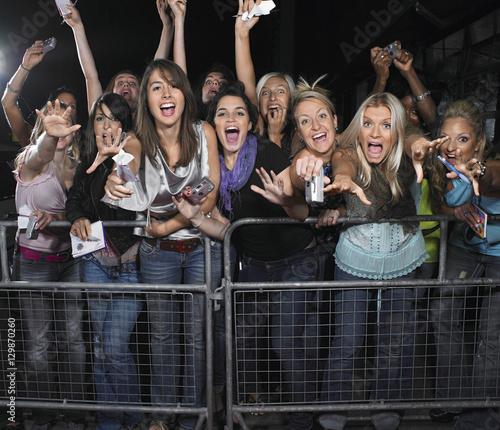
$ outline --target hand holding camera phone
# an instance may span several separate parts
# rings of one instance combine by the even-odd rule
[[[43,42],[42,49],[42,53],[46,53],[54,49],[57,43],[57,39],[54,37],[50,37],[52,38],[47,39]]]
[[[187,199],[193,204],[197,204],[212,191],[214,190],[215,186],[207,177],[203,177],[198,185],[194,187],[186,187],[186,189],[183,193],[183,196]]]
[[[36,218],[37,220],[37,215],[33,214],[35,215],[31,215],[29,219],[28,224],[26,231],[25,236],[28,239],[33,240],[38,238],[39,230],[35,227],[37,227]]]
[[[391,43],[383,48],[383,51],[386,51],[389,55],[391,58],[391,60],[394,60],[396,58],[398,51],[399,53],[399,48],[397,44],[395,43]]]

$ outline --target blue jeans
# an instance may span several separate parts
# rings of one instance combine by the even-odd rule
[[[191,293],[173,294],[169,292],[157,293],[147,293],[147,304],[151,335],[152,386],[151,391],[153,405],[168,405],[173,406],[179,403],[196,407],[203,407],[206,403],[206,351],[205,344],[206,298],[204,293]],[[140,250],[141,266],[141,274],[145,283],[175,285],[183,283],[188,284],[205,284],[204,243],[192,253],[182,253],[161,250],[158,246],[153,246],[143,240]],[[221,244],[217,243],[211,247],[212,267],[212,285],[219,285],[221,276]],[[182,429],[193,429],[198,418],[193,416],[182,416],[180,420]],[[174,418],[170,415],[154,414],[154,418],[169,421]],[[180,390],[182,386],[182,397]]]
[[[112,293],[105,291],[88,290],[89,309],[92,323],[94,342],[94,380],[98,402],[108,403],[135,404],[139,403],[139,386],[136,366],[133,355],[129,349],[130,337],[144,303],[133,293],[125,293],[115,289]],[[141,281],[136,261],[125,263],[118,266],[104,266],[91,255],[82,258],[83,282],[124,284],[131,283],[137,283]],[[119,430],[125,426],[132,427],[140,421],[140,413],[116,411],[100,411],[98,415],[98,430]]]
[[[314,401],[316,395],[315,382],[317,378],[317,364],[319,329],[318,322],[318,310],[322,295],[312,290],[299,291],[287,290],[270,294],[270,304],[266,294],[251,292],[243,292],[243,302],[237,304],[236,317],[238,371],[242,394],[258,396],[256,360],[257,340],[262,336],[271,305],[271,335],[272,347],[280,361],[284,381],[286,385],[285,392],[290,393],[292,403],[304,403]],[[239,282],[304,282],[322,280],[326,254],[321,247],[305,249],[281,260],[273,261],[261,261],[243,256]],[[289,428],[307,430],[312,427],[313,414],[302,413],[289,413]]]
[[[430,316],[433,325],[437,357],[436,379],[437,397],[442,399],[468,397],[472,395],[475,398],[498,398],[500,394],[500,331],[500,292],[498,288],[485,287],[481,307],[477,332],[477,347],[474,354],[472,379],[468,376],[464,338],[464,312],[465,298],[469,297],[474,288],[463,285],[454,287],[443,286],[436,290],[436,295],[431,302]],[[500,278],[500,257],[479,254],[465,249],[449,245],[447,254],[446,277],[450,279],[463,277],[468,278],[475,278],[483,276],[490,278]]]
[[[413,363],[414,339],[416,330],[415,289],[398,288],[382,291],[377,325],[374,333],[376,349],[374,365],[374,379],[371,396],[372,399],[402,399],[406,396],[412,377],[412,366],[404,363]],[[334,294],[335,329],[329,352],[329,357],[324,371],[321,395],[321,402],[344,402],[350,399],[352,391],[355,362],[364,343],[367,327],[368,306],[374,290],[364,290],[353,288],[340,291]],[[336,267],[335,272],[335,281],[364,279],[352,275]],[[413,272],[397,279],[414,279]]]
[[[80,289],[75,290],[65,289],[56,292],[37,289],[32,291],[21,291],[19,297],[25,337],[24,345],[26,366],[25,365],[27,396],[31,399],[59,399],[66,398],[70,400],[83,401],[85,388],[84,378],[85,372],[86,351],[82,332],[83,306],[82,293]],[[59,263],[25,259],[20,252],[14,251],[13,280],[48,282],[80,282],[80,261],[70,257],[67,261]],[[53,420],[55,413],[49,410],[34,409],[33,418],[36,424],[43,424]],[[84,412],[68,411],[66,419],[74,421],[84,418]],[[59,380],[59,388],[55,381]]]

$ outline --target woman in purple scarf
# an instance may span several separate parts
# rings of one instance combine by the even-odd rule
[[[287,157],[277,145],[254,134],[258,119],[257,111],[245,94],[242,83],[232,82],[222,85],[209,110],[208,119],[214,126],[219,140],[221,172],[220,196],[218,205],[209,218],[204,216],[199,206],[194,206],[181,197],[174,200],[180,212],[202,231],[213,238],[222,240],[230,222],[245,218],[290,217],[305,219],[308,214],[308,208],[302,196],[294,196],[288,170],[289,164]],[[316,315],[319,298],[314,292],[286,289],[279,292],[261,293],[252,291],[236,292],[236,343],[238,382],[238,401],[243,402],[261,402],[263,392],[257,381],[256,354],[256,339],[263,337],[265,325],[270,325],[273,350],[280,360],[283,382],[287,385],[281,392],[290,394],[289,402],[303,404],[314,400],[318,329]],[[271,224],[267,225],[246,225],[237,229],[232,236],[233,243],[241,258],[239,282],[302,282],[322,279],[323,252],[316,245],[312,229],[308,225]],[[290,413],[290,429],[310,429],[312,425],[312,413]],[[270,322],[266,321],[269,312],[272,316]]]

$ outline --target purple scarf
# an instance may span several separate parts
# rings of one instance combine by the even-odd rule
[[[219,191],[220,197],[219,206],[220,208],[224,207],[229,213],[232,213],[231,198],[231,193],[238,191],[246,184],[253,170],[257,152],[257,138],[253,135],[248,135],[240,150],[233,170],[226,169],[224,157],[221,153],[219,156],[221,168],[221,179]]]

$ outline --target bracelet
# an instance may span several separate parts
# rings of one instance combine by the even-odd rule
[[[485,175],[487,167],[485,164],[479,161],[476,163],[481,170],[481,172],[477,175],[477,179],[479,180],[482,179]]]
[[[198,228],[203,222],[205,218],[205,216],[203,212],[201,212],[202,216],[202,217],[201,221],[197,224],[196,225],[192,223],[192,220],[191,222],[193,226],[193,227]]]
[[[31,72],[32,69],[29,69],[24,66],[23,65],[21,62],[21,68],[28,72],[28,73]]]
[[[417,103],[417,102],[422,101],[431,95],[431,91],[430,90],[426,90],[425,92],[417,96],[413,97],[414,102]]]
[[[10,87],[9,83],[7,83],[7,87],[8,91],[9,91],[15,94],[18,94],[22,91],[20,90],[16,90]]]

